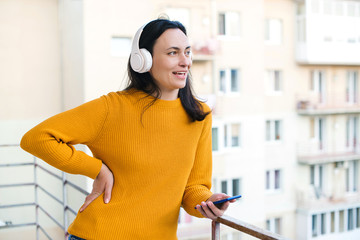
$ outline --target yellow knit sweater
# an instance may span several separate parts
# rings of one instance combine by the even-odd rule
[[[207,116],[204,121],[191,122],[179,99],[172,101],[159,100],[144,112],[144,107],[154,99],[139,91],[131,90],[112,93],[50,118],[35,127],[25,134],[21,142],[22,148],[57,168],[69,173],[85,175],[94,179],[99,172],[103,161],[113,172],[115,180],[110,203],[104,204],[102,195],[89,205],[83,212],[78,214],[68,230],[72,234],[90,240],[119,240],[161,239],[168,240],[177,239],[176,234],[180,205],[191,215],[202,217],[193,207],[210,197],[212,165],[211,140],[211,115]],[[94,158],[72,147],[76,144],[85,144],[91,149]],[[209,111],[208,105],[203,104],[205,111]]]

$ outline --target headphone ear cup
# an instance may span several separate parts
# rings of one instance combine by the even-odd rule
[[[142,70],[143,64],[143,58],[140,52],[133,52],[132,54],[131,52],[130,63],[130,64],[132,68],[135,72],[138,72]]]
[[[138,72],[143,73],[147,72],[151,69],[152,65],[152,57],[150,52],[144,48],[140,49],[140,52],[143,58],[143,64],[142,69]]]

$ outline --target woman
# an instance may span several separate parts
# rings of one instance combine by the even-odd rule
[[[211,112],[207,105],[195,99],[192,93],[189,71],[192,63],[190,46],[185,29],[181,23],[157,18],[138,31],[135,37],[128,67],[129,85],[124,91],[114,92],[73,109],[59,114],[43,122],[25,134],[21,142],[22,148],[61,170],[69,173],[85,175],[94,179],[93,188],[68,231],[74,239],[177,239],[176,234],[179,211],[181,205],[190,215],[215,219],[227,209],[229,202],[218,208],[211,202],[228,197],[224,194],[214,194],[210,192],[212,167],[211,136]],[[75,149],[73,144],[86,144],[93,153],[93,158]]]

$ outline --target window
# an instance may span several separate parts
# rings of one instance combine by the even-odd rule
[[[212,151],[218,151],[219,149],[219,140],[218,142],[219,135],[219,131],[217,130],[220,130],[216,127],[213,127],[212,130]]]
[[[277,169],[275,170],[270,170],[266,171],[266,190],[272,191],[276,190],[280,190],[281,188],[281,170]]]
[[[278,141],[282,140],[282,121],[280,120],[267,120],[266,123],[266,141]]]
[[[323,165],[311,165],[310,168],[310,184],[314,186],[315,188],[315,192],[318,198],[319,197],[320,197],[323,187],[323,180],[324,182],[323,176],[324,178],[323,169]]]
[[[358,99],[358,72],[356,71],[348,71],[347,74],[347,82],[346,95],[346,99],[348,103],[357,103]]]
[[[356,142],[358,142],[357,138],[358,136],[357,131],[358,133],[358,118],[353,116],[349,116],[347,119],[346,124],[346,144],[347,148],[351,151],[355,151],[358,143]]]
[[[240,147],[240,124],[234,123],[232,124],[225,124],[224,129],[224,146],[228,148]]]
[[[310,90],[313,92],[318,94],[318,100],[315,102],[322,103],[323,103],[325,99],[325,73],[322,71],[318,70],[314,70],[311,72],[310,85]]]
[[[226,150],[235,149],[239,149],[241,146],[241,124],[238,122],[231,122],[229,123],[219,122],[217,123],[213,123],[217,125],[212,127],[212,150],[215,152],[220,152]]]
[[[324,118],[320,118],[317,117],[313,118],[309,118],[309,128],[310,132],[309,136],[317,145],[318,151],[321,151],[326,147],[325,142],[325,131],[326,127],[325,124],[325,120]]]
[[[266,220],[266,229],[269,231],[274,232],[278,234],[281,234],[281,218],[271,218]]]
[[[278,70],[267,70],[265,74],[266,79],[267,91],[270,93],[278,93],[282,92],[283,87],[282,76],[282,71]]]
[[[344,210],[340,210],[342,211],[339,211],[339,232],[344,232],[345,228],[344,220],[345,220],[344,214]]]
[[[324,14],[331,15],[332,15],[333,11],[332,12],[333,8],[332,8],[333,6],[332,1],[325,0],[324,2],[323,0],[323,10]]]
[[[129,57],[131,49],[131,40],[130,38],[118,37],[112,37],[111,42],[111,56],[118,57]]]
[[[219,13],[218,18],[219,16],[219,35],[228,36],[240,36],[241,34],[241,30],[240,13],[234,12],[226,12],[224,13]]]
[[[333,233],[335,232],[335,221],[336,223],[335,216],[335,212],[331,212],[331,227],[330,225],[331,228],[330,230],[332,234]]]
[[[312,0],[311,3],[312,14],[313,13],[319,13],[320,5],[319,0]]]
[[[190,13],[189,9],[185,8],[167,8],[166,10],[166,14],[168,15],[170,20],[174,21],[178,21],[182,23],[186,28],[189,32],[190,22]]]
[[[237,93],[235,92],[240,92],[240,71],[237,69],[222,69],[224,70],[220,70],[219,75],[220,79],[219,83],[220,83],[219,89],[221,92],[228,93],[232,92]]]
[[[232,195],[235,196],[240,194],[240,179],[233,179],[232,182]]]
[[[346,191],[349,192],[356,192],[358,187],[358,161],[349,161],[348,163],[348,167],[346,170]]]
[[[323,212],[320,216],[321,227],[320,232],[323,236],[326,232],[326,214],[324,213]]]
[[[347,230],[353,230],[354,228],[354,216],[353,212],[354,213],[353,209],[348,209],[348,219],[347,221],[348,225]]]
[[[322,213],[320,214],[313,214],[312,217],[312,236],[315,237],[317,236],[326,234],[326,226],[327,228],[326,221],[326,213]]]
[[[318,229],[317,225],[318,227],[317,223],[318,225],[317,220],[317,215],[312,215],[312,236],[315,237],[318,235],[318,231],[317,227]]]
[[[282,44],[282,20],[280,19],[266,19],[265,22],[265,43],[271,45],[278,45]]]
[[[239,178],[233,178],[231,179],[224,179],[220,181],[220,188],[221,192],[227,194],[231,196],[240,195],[241,193],[241,179]]]

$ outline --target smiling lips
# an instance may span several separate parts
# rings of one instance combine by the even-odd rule
[[[178,72],[174,72],[172,73],[178,77],[178,78],[185,79],[187,74],[187,72],[185,71],[180,71]]]

